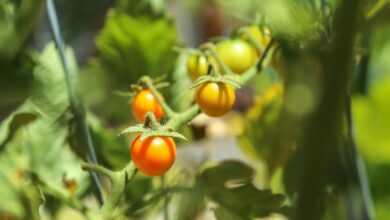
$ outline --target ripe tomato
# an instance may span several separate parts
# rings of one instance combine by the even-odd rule
[[[140,122],[144,121],[147,112],[151,112],[155,114],[156,119],[160,119],[164,116],[164,112],[160,104],[159,104],[157,100],[149,89],[143,89],[135,95],[132,101],[131,106],[133,114],[136,120]]]
[[[216,117],[224,114],[232,108],[235,101],[235,90],[229,85],[222,83],[209,82],[204,84],[199,87],[196,93],[196,100],[202,111],[207,115]]]
[[[270,32],[268,29],[261,30],[258,26],[253,25],[246,28],[245,32],[243,33],[242,38],[246,40],[249,40],[249,35],[251,35],[262,47],[264,51],[266,47],[269,43],[271,41]],[[262,50],[261,52],[263,52]]]
[[[243,40],[239,39],[235,39],[233,40],[229,40],[223,41],[217,44],[217,51],[218,55],[221,59],[230,69],[232,71],[239,74],[243,73],[246,71],[256,63],[258,58],[258,54],[255,48],[253,48],[250,44]]]
[[[187,70],[190,74],[191,79],[194,80],[203,75],[207,74],[208,68],[208,64],[207,57],[202,55],[198,55],[192,54],[194,55],[190,55],[187,61]]]
[[[140,135],[137,135],[133,141],[130,147],[130,151],[132,159],[137,168],[142,172],[147,175],[152,176],[159,176],[164,174],[172,165],[175,160],[176,156],[176,147],[175,143],[173,139],[169,137],[155,136],[146,138],[145,140],[141,140]]]

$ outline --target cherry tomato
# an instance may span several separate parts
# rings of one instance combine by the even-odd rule
[[[130,151],[132,159],[135,165],[140,171],[146,175],[151,176],[158,176],[162,175],[171,167],[175,160],[176,156],[176,145],[174,141],[171,137],[155,136],[149,137],[141,141],[140,135],[137,135],[133,141],[130,147]]]
[[[220,116],[226,113],[232,108],[235,101],[235,91],[232,86],[224,83],[209,82],[204,84],[199,87],[196,93],[196,100],[202,111],[207,115],[215,117]]]
[[[250,39],[249,35],[251,35],[259,44],[262,48],[264,50],[270,42],[271,40],[270,33],[269,29],[266,29],[262,30],[257,26],[254,25],[252,26],[247,27],[242,36],[243,39],[248,40]],[[262,50],[261,52],[263,52]]]
[[[257,62],[258,56],[257,50],[250,45],[250,44],[243,40],[239,39],[235,39],[233,40],[229,40],[223,41],[217,44],[217,51],[218,55],[221,59],[230,69],[232,71],[239,74],[243,73],[253,66]]]
[[[190,74],[191,79],[194,80],[203,75],[207,74],[208,68],[208,64],[207,57],[202,55],[198,55],[192,54],[194,55],[190,55],[187,61],[187,69]]]
[[[143,89],[135,95],[132,101],[131,106],[133,114],[136,120],[140,122],[144,121],[147,112],[152,112],[156,118],[156,119],[160,119],[164,116],[164,112],[161,106],[158,102],[158,100],[157,100],[149,89]]]

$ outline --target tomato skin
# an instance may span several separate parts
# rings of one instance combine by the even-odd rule
[[[191,79],[194,80],[203,75],[207,74],[208,70],[208,61],[206,56],[193,54],[188,57],[186,65],[187,65],[187,70],[190,75]]]
[[[161,106],[157,100],[149,89],[143,89],[135,95],[132,101],[131,106],[134,118],[139,122],[143,122],[148,112],[152,112],[158,121],[160,119],[164,116],[164,112]]]
[[[268,29],[264,29],[263,31],[257,26],[254,25],[247,27],[243,35],[242,36],[243,39],[248,40],[250,39],[249,35],[251,35],[261,46],[263,50],[264,50],[271,40],[271,38],[269,34],[269,30]],[[262,50],[261,52],[263,52]]]
[[[232,86],[224,83],[209,82],[202,85],[197,89],[196,96],[196,100],[202,111],[206,114],[210,116],[215,117],[221,116],[227,112],[233,107],[235,100],[235,91]]]
[[[173,164],[175,160],[176,156],[176,145],[173,139],[170,137],[154,136],[141,140],[141,135],[137,135],[131,144],[130,148],[131,158],[135,165],[140,171],[146,175],[151,176],[159,176],[164,174]]]
[[[239,74],[243,73],[253,66],[256,63],[259,56],[255,48],[245,41],[240,39],[235,39],[231,40],[226,40],[221,42],[217,44],[217,53],[220,58],[225,65],[230,68],[230,70],[234,72]]]

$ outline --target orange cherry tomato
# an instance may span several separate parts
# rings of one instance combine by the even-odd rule
[[[176,156],[176,145],[174,141],[171,137],[155,136],[149,137],[141,141],[140,135],[137,135],[131,144],[130,151],[132,159],[135,165],[140,171],[146,175],[151,176],[159,176],[164,174],[173,164],[175,160]]]
[[[223,83],[209,82],[204,84],[199,87],[196,93],[196,100],[202,111],[206,114],[210,116],[216,117],[221,116],[227,112],[233,107],[235,100],[235,90],[230,85]]]
[[[156,119],[160,119],[164,116],[164,112],[161,106],[158,102],[158,100],[157,100],[149,89],[144,89],[142,90],[136,94],[132,101],[131,106],[134,118],[138,121],[140,122],[144,121],[147,112],[152,112],[156,118]]]

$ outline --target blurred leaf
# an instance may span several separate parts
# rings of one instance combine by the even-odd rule
[[[4,151],[0,157],[0,167],[9,167],[6,169],[1,169],[0,174],[5,174],[10,178],[20,172],[30,171],[36,173],[49,187],[68,195],[72,194],[63,183],[63,179],[73,179],[77,185],[76,193],[82,193],[89,182],[86,173],[80,169],[80,161],[71,150],[67,144],[69,116],[67,117],[67,110],[69,106],[68,99],[67,90],[60,60],[54,44],[49,44],[39,57],[33,74],[34,76],[31,95],[19,109],[15,112],[30,111],[39,112],[40,117],[28,124],[24,124],[23,129],[19,129],[15,134],[13,139],[8,142]],[[72,50],[67,50],[67,54],[72,74],[76,69],[76,64]],[[25,187],[24,176],[14,179],[14,185],[17,189]],[[30,114],[27,118],[31,120]]]
[[[243,218],[239,216],[235,215],[223,207],[219,206],[214,211],[215,216],[217,220],[243,220],[248,218]]]
[[[250,167],[238,161],[225,161],[213,167],[207,168],[202,172],[198,178],[198,182],[204,189],[208,197],[209,197],[234,215],[239,216],[244,219],[248,219],[256,217],[263,217],[268,215],[271,213],[280,211],[284,200],[284,196],[280,194],[274,194],[269,190],[258,190],[253,184],[254,170]]]
[[[42,0],[26,0],[16,1],[4,0],[0,2],[0,57],[4,59],[10,60],[14,58],[25,41],[31,32],[36,23],[37,22],[42,10],[44,1]]]
[[[12,138],[15,133],[17,129],[24,125],[26,125],[36,120],[37,116],[36,114],[27,112],[13,112],[10,116],[3,121],[0,126],[0,150],[2,150],[4,146]]]
[[[99,161],[104,163],[108,165],[108,167],[112,167],[114,170],[121,169],[128,163],[130,159],[129,150],[129,141],[131,138],[127,137],[130,135],[123,135],[119,136],[118,131],[114,129],[110,129],[104,126],[102,121],[97,117],[91,113],[88,113],[88,121],[90,125],[91,129],[92,136],[98,155]],[[131,186],[134,184],[130,184]]]
[[[106,22],[103,29],[98,36],[96,42],[98,53],[97,57],[91,61],[88,70],[84,75],[83,85],[86,89],[82,93],[86,96],[85,100],[94,102],[92,107],[99,110],[100,115],[107,118],[114,123],[122,123],[124,118],[131,116],[127,108],[123,108],[125,102],[123,98],[112,95],[113,91],[124,91],[128,90],[130,84],[135,83],[141,76],[146,74],[154,78],[162,75],[171,73],[174,65],[176,55],[172,48],[176,42],[176,30],[174,24],[166,18],[153,19],[145,16],[137,17],[130,16],[123,11],[118,9],[111,9],[107,15]],[[96,84],[100,86],[91,87],[90,84]]]
[[[142,16],[157,17],[157,18],[165,13],[165,4],[166,4],[164,0],[118,0],[117,3],[117,8],[122,10],[133,16]]]
[[[176,42],[176,32],[172,22],[166,19],[152,20],[146,17],[141,17],[137,18],[131,17],[120,11],[112,9],[108,14],[105,26],[97,39],[97,46],[100,54],[99,58],[104,69],[114,75],[118,79],[128,79],[124,83],[128,84],[134,81],[144,74],[150,74],[154,76],[165,74],[171,71],[174,61],[174,52],[172,48]]]
[[[356,128],[356,136],[359,149],[365,158],[372,163],[390,163],[390,139],[388,133],[390,129],[390,105],[387,98],[390,96],[390,80],[380,80],[371,87],[368,97],[358,96],[354,97],[353,102],[353,110]]]
[[[189,107],[192,103],[192,98],[194,94],[194,90],[189,90],[192,84],[192,83],[187,72],[186,64],[188,55],[187,53],[180,53],[176,61],[175,68],[173,72],[170,76],[172,84],[169,88],[170,97],[172,97],[170,103],[174,109],[178,111],[182,111]],[[176,91],[185,91],[179,93]]]
[[[182,193],[177,195],[177,200],[175,200],[177,205],[177,209],[175,210],[174,219],[177,220],[192,220],[196,218],[199,214],[203,210],[206,208],[205,197],[203,190],[199,187],[194,187],[191,191],[191,192]]]
[[[231,160],[233,161],[225,161],[215,166],[206,169],[202,171],[199,177],[199,181],[211,187],[217,188],[224,187],[225,183],[230,180],[238,180],[244,183],[250,183],[254,175],[254,170],[247,165],[241,162]]]
[[[283,86],[279,83],[275,83],[266,86],[259,91],[262,95],[255,96],[252,106],[245,115],[244,120],[244,131],[239,137],[240,146],[247,155],[253,158],[261,159],[266,161],[268,166],[270,166],[272,162],[275,162],[274,158],[276,153],[274,148],[275,140],[279,134],[278,121],[281,112],[283,93]]]
[[[0,173],[0,193],[2,201],[6,201],[7,205],[0,205],[0,219],[1,217],[1,213],[9,213],[14,215],[17,217],[22,218],[24,215],[23,205],[20,203],[19,199],[20,199],[17,191],[13,185],[4,174],[3,171],[1,172]],[[1,165],[0,168],[4,168]]]

